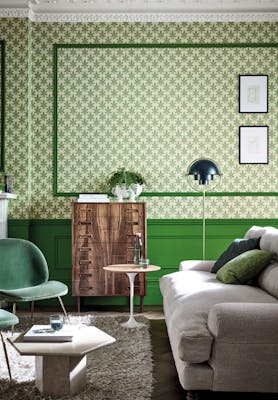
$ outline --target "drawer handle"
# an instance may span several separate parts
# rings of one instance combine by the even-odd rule
[[[91,264],[91,261],[87,260],[80,260],[79,263],[80,265],[87,264]]]
[[[91,251],[91,248],[87,247],[83,247],[79,248],[79,250],[80,252],[85,251]]]
[[[92,276],[92,274],[90,273],[81,273],[79,274],[82,278],[82,276]]]

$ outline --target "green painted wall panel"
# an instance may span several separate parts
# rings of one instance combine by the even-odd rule
[[[181,238],[174,235],[172,238],[170,232],[168,237],[158,237],[154,239],[148,239],[148,255],[151,261],[151,263],[171,267],[178,265],[181,255],[183,255],[183,258],[189,258],[187,259],[195,258],[198,254],[201,255],[201,244],[202,246],[201,237],[196,236],[192,238]]]
[[[159,277],[178,270],[179,262],[186,259],[202,259],[202,220],[159,220],[149,219],[147,225],[148,255],[152,263],[161,266],[161,270],[147,276],[148,287],[145,304],[153,305],[162,304],[162,298],[159,289]],[[64,299],[66,304],[70,305],[75,304],[75,300],[71,295],[71,219],[62,220],[9,220],[9,237],[19,237],[33,241],[43,252],[48,262],[51,279],[61,280],[69,286],[69,293]],[[220,220],[207,220],[206,225],[206,259],[216,259],[235,238],[242,237],[249,228],[254,225],[278,227],[278,219],[264,219]],[[93,307],[99,305],[110,306],[115,305],[128,306],[128,298],[120,297],[90,297],[84,299],[84,305]],[[55,300],[42,303],[45,304],[56,304]],[[134,304],[139,304],[137,297]]]
[[[67,296],[65,296],[64,301],[67,304],[73,304],[74,300],[71,295],[72,288],[71,277],[71,220],[31,220],[30,225],[30,240],[38,246],[44,254],[48,263],[50,279],[60,280],[69,286],[69,292]]]
[[[8,223],[8,237],[17,237],[28,240],[29,238],[29,234],[30,220],[25,220],[21,219],[23,220],[9,220]]]

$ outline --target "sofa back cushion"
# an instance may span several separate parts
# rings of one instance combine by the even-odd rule
[[[263,270],[260,274],[258,278],[258,286],[260,287],[268,293],[277,298],[278,298],[278,263],[277,261],[272,263]]]
[[[278,298],[278,229],[269,226],[265,227],[254,226],[249,229],[245,235],[245,238],[252,238],[261,237],[260,242],[260,249],[270,251],[273,253],[273,259],[269,266],[268,266],[262,271],[258,277],[258,286],[260,287],[268,293]]]
[[[270,251],[275,254],[274,255],[274,259],[275,257],[278,261],[278,229],[269,226],[265,227],[253,226],[247,231],[245,235],[245,239],[256,238],[257,238],[261,237],[259,245],[262,250],[265,250]]]
[[[271,251],[274,255],[274,257],[277,261],[278,259],[278,229],[274,228],[271,228],[266,231],[261,238],[260,243],[260,247],[262,250],[266,250]]]
[[[246,233],[244,237],[245,239],[254,238],[258,238],[262,237],[265,232],[270,229],[271,230],[276,228],[274,228],[269,226],[267,227],[256,226],[252,226]]]

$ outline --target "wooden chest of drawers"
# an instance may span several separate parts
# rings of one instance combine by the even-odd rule
[[[126,274],[113,274],[112,272],[104,271],[102,267],[112,264],[133,263],[133,246],[135,233],[141,232],[143,241],[144,253],[146,256],[146,203],[82,203],[74,202],[72,212],[72,284],[73,296],[77,297],[78,313],[80,310],[80,297],[87,296],[129,296],[129,282]],[[146,289],[145,274],[139,274],[135,282],[135,295],[139,295],[141,308],[143,303],[143,297],[146,293]]]

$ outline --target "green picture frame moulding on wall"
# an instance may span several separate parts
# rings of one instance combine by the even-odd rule
[[[71,55],[77,62],[77,68],[82,69],[82,56],[92,50],[96,53],[101,51],[103,56],[112,55],[111,51],[124,50],[127,56],[124,60],[127,66],[125,74],[118,68],[119,79],[123,84],[130,85],[133,79],[127,80],[130,72],[129,65],[133,65],[134,59],[139,59],[144,52],[140,50],[153,50],[154,53],[159,55],[154,61],[158,61],[161,55],[166,53],[159,53],[160,50],[164,51],[166,49],[176,50],[179,54],[190,49],[194,50],[203,49],[205,51],[214,50],[209,54],[215,54],[218,50],[218,55],[224,53],[238,49],[241,51],[246,49],[248,54],[253,50],[260,49],[264,52],[267,48],[272,51],[274,48],[278,48],[278,43],[219,43],[215,44],[207,43],[195,43],[187,44],[179,43],[133,44],[122,43],[124,44],[54,44],[54,124],[54,140],[53,155],[54,163],[53,186],[54,196],[61,196],[65,197],[76,196],[81,192],[96,192],[100,193],[105,190],[95,190],[94,187],[80,187],[76,189],[73,184],[66,186],[63,181],[64,177],[68,176],[68,172],[73,170],[80,171],[80,165],[78,165],[78,156],[76,164],[72,163],[74,156],[69,160],[64,157],[66,152],[63,148],[59,154],[59,150],[64,144],[63,140],[66,142],[71,141],[71,136],[66,137],[67,133],[67,127],[71,128],[70,124],[67,125],[66,117],[62,118],[62,112],[70,108],[72,114],[77,113],[73,116],[68,114],[67,118],[71,120],[73,124],[78,124],[78,119],[84,119],[84,113],[82,109],[84,103],[80,102],[80,107],[78,110],[78,104],[74,105],[72,99],[75,100],[71,92],[78,91],[78,86],[83,75],[80,73],[79,78],[76,78],[75,71],[69,68],[72,63]],[[216,192],[208,192],[206,196],[277,196],[278,192],[269,190],[264,192],[255,189],[245,190],[237,190],[233,190],[229,191],[230,186],[225,182],[225,171],[223,171],[223,180],[226,186],[222,187]],[[170,197],[195,196],[201,196],[201,193],[185,191],[179,190],[182,186],[180,183],[180,188],[176,189],[173,185],[170,190],[164,186],[163,190],[147,191],[141,195],[148,197],[166,196]],[[233,76],[229,76],[228,71],[225,71],[225,75],[230,82],[236,95],[232,99],[230,105],[230,110],[234,104],[235,114],[238,113],[237,107],[238,101],[238,74],[258,72],[248,70],[248,65],[244,65],[244,71],[233,71]],[[186,165],[193,160],[192,155],[186,157],[191,159],[184,159],[175,171],[181,174],[181,170],[186,169]],[[233,125],[233,131],[228,133],[237,137],[239,123]],[[88,66],[88,72],[93,71],[92,66],[98,67],[98,63],[100,59],[95,58],[95,64]],[[238,142],[234,147],[235,159],[238,164]],[[130,99],[126,98],[126,108],[136,98],[134,97]],[[89,74],[87,85],[93,85],[92,77]],[[89,112],[96,103],[91,102],[88,106]],[[113,80],[114,84],[116,88],[120,87],[116,79]],[[186,186],[185,173],[182,176],[185,188]],[[231,179],[231,174],[227,173],[227,182]],[[79,142],[85,139],[82,135],[78,137]],[[124,59],[121,58],[121,62],[114,67],[117,69]],[[241,170],[238,170],[238,177],[242,176]],[[92,161],[94,161],[94,154],[90,154]],[[237,176],[233,176],[233,181],[237,181]],[[101,72],[102,65],[97,71],[97,73]],[[132,85],[128,87],[130,90],[134,89]],[[107,171],[108,174],[116,168],[111,168],[111,171]],[[63,123],[66,128],[62,131]],[[142,165],[138,172],[142,172]],[[75,51],[78,51],[79,60]],[[207,152],[205,147],[202,152]],[[108,62],[104,63],[104,69]],[[138,63],[138,67],[140,65],[141,59]],[[74,85],[71,83],[76,79]],[[234,121],[238,121],[237,116]],[[148,57],[143,58],[146,61]],[[265,74],[269,71],[263,71]],[[77,133],[80,135],[80,129]],[[246,175],[247,168],[244,172]],[[80,89],[79,93],[83,92]],[[78,127],[83,127],[79,124]],[[131,90],[131,97],[133,95]],[[157,169],[159,172],[159,165]],[[74,142],[72,148],[74,148]]]

